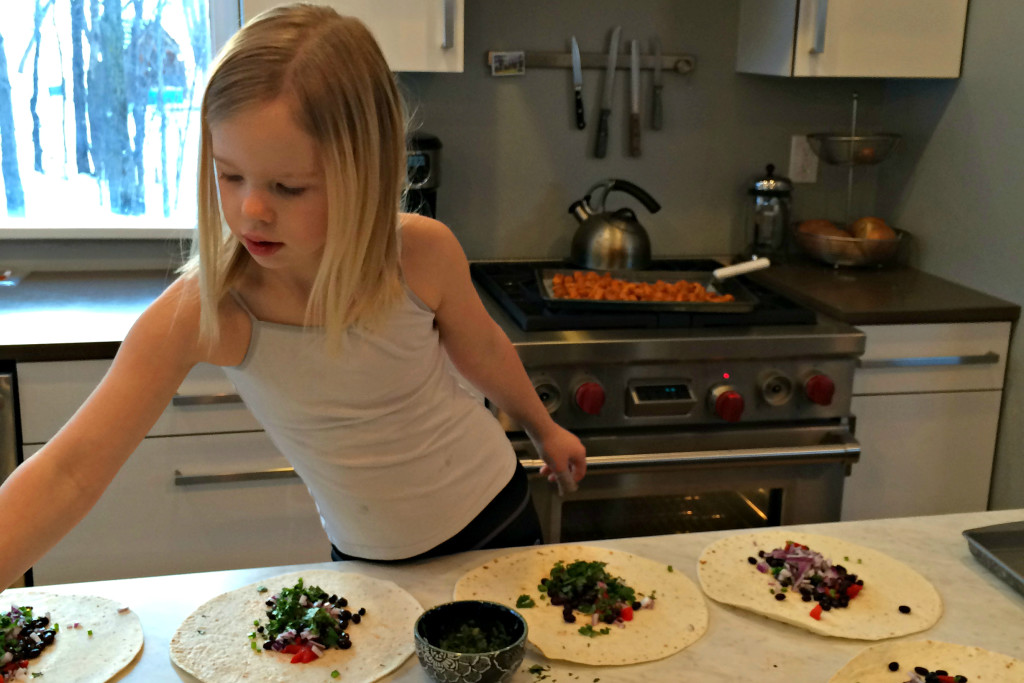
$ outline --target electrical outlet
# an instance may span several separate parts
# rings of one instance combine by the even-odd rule
[[[805,135],[793,135],[791,139],[791,146],[788,176],[793,183],[815,183],[817,179],[818,165],[818,158],[814,153]]]

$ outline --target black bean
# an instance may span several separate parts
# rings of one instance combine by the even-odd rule
[[[339,648],[343,650],[345,650],[349,649],[352,645],[351,641],[349,640],[341,640],[343,641],[339,641]]]
[[[940,676],[948,676],[948,671],[939,669],[934,672],[935,675]]]
[[[838,572],[843,574],[847,573],[845,568],[841,565],[834,565],[834,569]]]
[[[900,666],[898,662],[894,661],[890,662],[888,666],[889,670],[894,672],[899,670]]]
[[[357,624],[359,624],[361,620],[361,616],[358,614],[353,614],[351,618],[352,623]]]
[[[761,550],[759,550],[758,553],[758,557],[762,557],[761,558],[765,557],[765,551]]]
[[[328,602],[333,603],[331,604],[337,603],[338,599],[338,595],[333,594],[328,598]]]
[[[347,599],[343,597],[340,597],[337,602],[336,604],[341,607],[345,607],[349,604],[348,603]]]
[[[898,609],[900,610],[898,611],[904,614],[907,614],[911,612],[911,608],[908,606],[904,605],[900,605]]]
[[[341,611],[339,615],[339,619],[343,620],[347,620],[351,618],[352,614],[350,610],[345,609]]]
[[[923,676],[923,675],[927,675],[930,671],[926,668],[921,666],[917,666],[913,668],[915,672],[916,673]]]
[[[260,626],[257,628],[257,632],[262,633],[266,632],[265,631],[265,627],[264,626]]]
[[[267,650],[271,650],[273,645],[272,641],[268,641],[263,644],[263,649]]]
[[[571,612],[563,612],[563,618],[564,622],[569,623],[573,623],[577,620],[575,614]]]
[[[362,616],[366,614],[366,610],[365,607],[361,607],[358,611],[358,613],[361,617]]]
[[[273,607],[275,604],[274,600],[270,599],[269,599],[264,603],[268,606]]]
[[[634,601],[631,606],[635,610],[641,609],[641,603],[638,601]]]
[[[786,599],[786,594],[781,592],[777,593],[774,596],[777,601],[781,601]]]
[[[824,611],[829,611],[833,608],[831,604],[822,604],[821,606]]]
[[[748,557],[747,559],[749,564],[753,565],[757,564],[757,559],[753,557]]]
[[[801,597],[802,601],[807,602],[808,602],[812,601],[812,597],[807,593],[802,593]]]

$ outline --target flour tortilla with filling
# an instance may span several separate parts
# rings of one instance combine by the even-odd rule
[[[677,570],[671,572],[666,565],[625,552],[604,548],[575,545],[549,545],[496,558],[464,575],[456,584],[454,595],[456,600],[472,599],[491,600],[514,608],[519,595],[528,594],[536,604],[533,608],[518,608],[528,623],[528,639],[548,658],[594,665],[620,665],[661,659],[681,650],[698,640],[707,629],[708,613],[705,601],[695,583]],[[553,566],[559,560],[567,566],[575,561],[604,562],[606,571],[636,591],[638,597],[656,593],[654,608],[637,610],[632,621],[619,628],[614,625],[601,624],[594,629],[610,628],[609,634],[590,637],[578,633],[579,627],[590,623],[589,618],[578,613],[576,623],[565,623],[561,607],[552,606],[538,589],[541,578],[548,577]]]
[[[830,679],[828,683],[906,683],[915,666],[923,666],[930,671],[945,670],[950,676],[963,675],[972,683],[1024,683],[1024,662],[1009,656],[976,647],[926,640],[883,643],[869,647],[853,658]],[[896,672],[891,672],[888,667],[890,662],[898,662],[901,668]]]
[[[7,612],[11,606],[32,606],[34,618],[49,614],[51,629],[55,623],[60,627],[53,644],[45,649],[37,659],[29,661],[26,679],[31,681],[31,674],[41,674],[40,681],[75,681],[79,683],[106,683],[135,659],[143,644],[143,630],[138,616],[132,611],[118,612],[124,606],[119,602],[96,596],[52,593],[28,591],[2,594],[2,612]],[[77,622],[82,628],[73,628]]]
[[[355,573],[344,573],[328,570],[310,570],[274,577],[225,593],[206,602],[184,620],[171,640],[170,655],[173,663],[205,683],[236,683],[242,681],[258,681],[262,683],[299,683],[332,681],[331,672],[337,670],[340,675],[337,679],[346,683],[369,683],[397,669],[414,651],[413,626],[423,609],[414,597],[394,583]],[[353,646],[349,650],[327,649],[323,656],[310,663],[290,664],[291,655],[262,649],[264,639],[256,637],[257,650],[252,649],[248,635],[255,630],[254,619],[266,624],[266,601],[283,589],[293,587],[301,577],[306,587],[317,586],[327,593],[347,598],[349,609],[367,608],[361,623],[348,626]],[[258,591],[263,585],[267,592]]]
[[[852,639],[879,640],[920,632],[933,626],[942,614],[942,600],[932,584],[910,567],[881,552],[831,537],[784,530],[771,530],[726,537],[706,547],[698,560],[698,576],[705,593],[716,601],[735,606],[824,635]],[[863,580],[864,588],[846,607],[822,611],[820,621],[808,615],[817,602],[803,602],[797,592],[789,592],[785,600],[776,600],[772,589],[778,591],[779,585],[770,574],[761,573],[747,559],[785,546],[787,541],[800,543],[821,554],[834,565],[840,564]],[[901,604],[912,608],[908,615],[898,611]]]

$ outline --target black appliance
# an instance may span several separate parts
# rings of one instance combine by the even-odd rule
[[[407,188],[405,206],[406,210],[435,218],[437,217],[437,191],[440,181],[440,153],[442,145],[438,137],[424,133],[414,133],[409,138],[407,144]]]

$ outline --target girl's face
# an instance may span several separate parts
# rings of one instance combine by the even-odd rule
[[[324,173],[314,140],[296,125],[287,102],[280,98],[269,103],[256,105],[210,126],[222,210],[231,232],[246,248],[256,263],[268,269],[285,271],[309,279],[316,273],[325,243],[327,216],[327,196]]]

